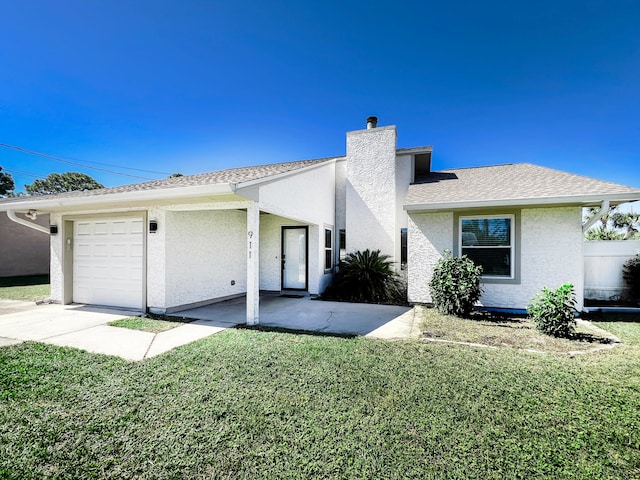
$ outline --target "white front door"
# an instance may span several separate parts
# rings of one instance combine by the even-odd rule
[[[282,227],[282,289],[288,289],[307,290],[307,227]]]
[[[88,304],[124,307],[139,309],[143,308],[143,218],[131,217],[79,220],[74,222],[73,247],[73,302]]]

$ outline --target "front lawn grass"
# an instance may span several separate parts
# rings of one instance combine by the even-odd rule
[[[530,319],[522,316],[505,316],[481,312],[473,312],[471,318],[460,318],[455,316],[439,314],[435,309],[416,305],[416,314],[420,320],[424,338],[440,341],[465,342],[497,347],[506,347],[547,352],[573,352],[590,350],[599,345],[604,345],[612,343],[612,337],[592,328],[582,322],[578,323],[574,337],[570,339],[552,337],[538,332]]]
[[[141,316],[129,317],[109,322],[108,325],[118,327],[155,333],[167,331],[190,322],[193,320],[166,316],[159,316],[151,315],[153,316],[139,317]]]
[[[388,342],[364,338],[351,339],[239,329],[232,329],[137,364],[73,349],[30,343],[0,348],[0,478],[315,478],[474,479],[531,478],[619,479],[640,478],[640,316],[635,317],[617,330],[624,343],[613,349],[572,358],[562,354],[540,355],[517,349],[490,349],[413,340]]]
[[[18,300],[27,301],[35,301],[42,300],[50,296],[49,275],[36,275],[34,276],[10,277],[0,278],[0,299]]]

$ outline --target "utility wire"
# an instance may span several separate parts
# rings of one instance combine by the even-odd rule
[[[3,167],[3,169],[1,170],[11,173],[15,173],[23,175],[25,175],[39,179],[43,179],[47,177],[45,176],[36,174],[16,169]]]
[[[15,150],[32,155],[34,155],[53,160],[90,169],[96,170],[118,175],[147,180],[155,180],[152,178],[146,177],[124,173],[119,172],[102,168],[94,167],[87,165],[83,163],[75,162],[32,150],[17,146],[8,144],[0,143],[0,147]],[[116,168],[125,169],[144,172],[153,173],[164,175],[170,175],[167,173],[133,168],[131,167],[125,167],[96,162],[87,162],[90,163],[108,166]]]

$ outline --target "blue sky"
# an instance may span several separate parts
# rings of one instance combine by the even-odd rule
[[[521,162],[530,162],[640,188],[640,1],[535,1],[346,2],[157,0],[0,1],[0,142],[87,164],[91,162],[161,172],[151,173],[92,164],[96,167],[155,179],[174,172],[189,174],[238,166],[344,155],[346,131],[364,128],[367,115],[378,115],[381,124],[398,126],[398,147],[434,145],[434,169]],[[43,176],[53,172],[83,171],[108,186],[142,181],[0,148],[0,167]],[[14,173],[18,190],[35,179],[31,176]]]

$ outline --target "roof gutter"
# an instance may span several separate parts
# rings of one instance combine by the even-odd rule
[[[4,205],[0,204],[0,212],[5,208],[20,211],[31,209],[42,211],[54,210],[58,208],[71,208],[76,206],[85,207],[125,203],[133,204],[163,200],[178,200],[185,198],[205,197],[226,194],[232,194],[236,192],[236,184],[226,184],[202,185],[183,187],[175,187],[168,189],[155,189],[124,192],[117,192],[100,195],[73,196],[48,198],[38,197],[26,197],[24,201],[18,201]]]
[[[46,234],[48,235],[50,233],[48,228],[42,226],[28,221],[24,219],[17,217],[14,211],[8,209],[7,214],[8,218],[14,222]]]
[[[610,204],[609,200],[603,200],[599,210],[597,214],[595,215],[584,224],[582,228],[584,233],[585,233],[608,212],[610,208]]]
[[[562,196],[538,198],[507,199],[493,200],[480,200],[449,202],[438,202],[419,204],[404,204],[403,209],[409,212],[457,210],[463,209],[478,208],[528,206],[541,206],[572,205],[581,206],[596,205],[604,201],[602,195],[594,195],[590,196]],[[615,202],[615,204],[640,200],[640,191],[621,194],[608,194],[606,202]]]

